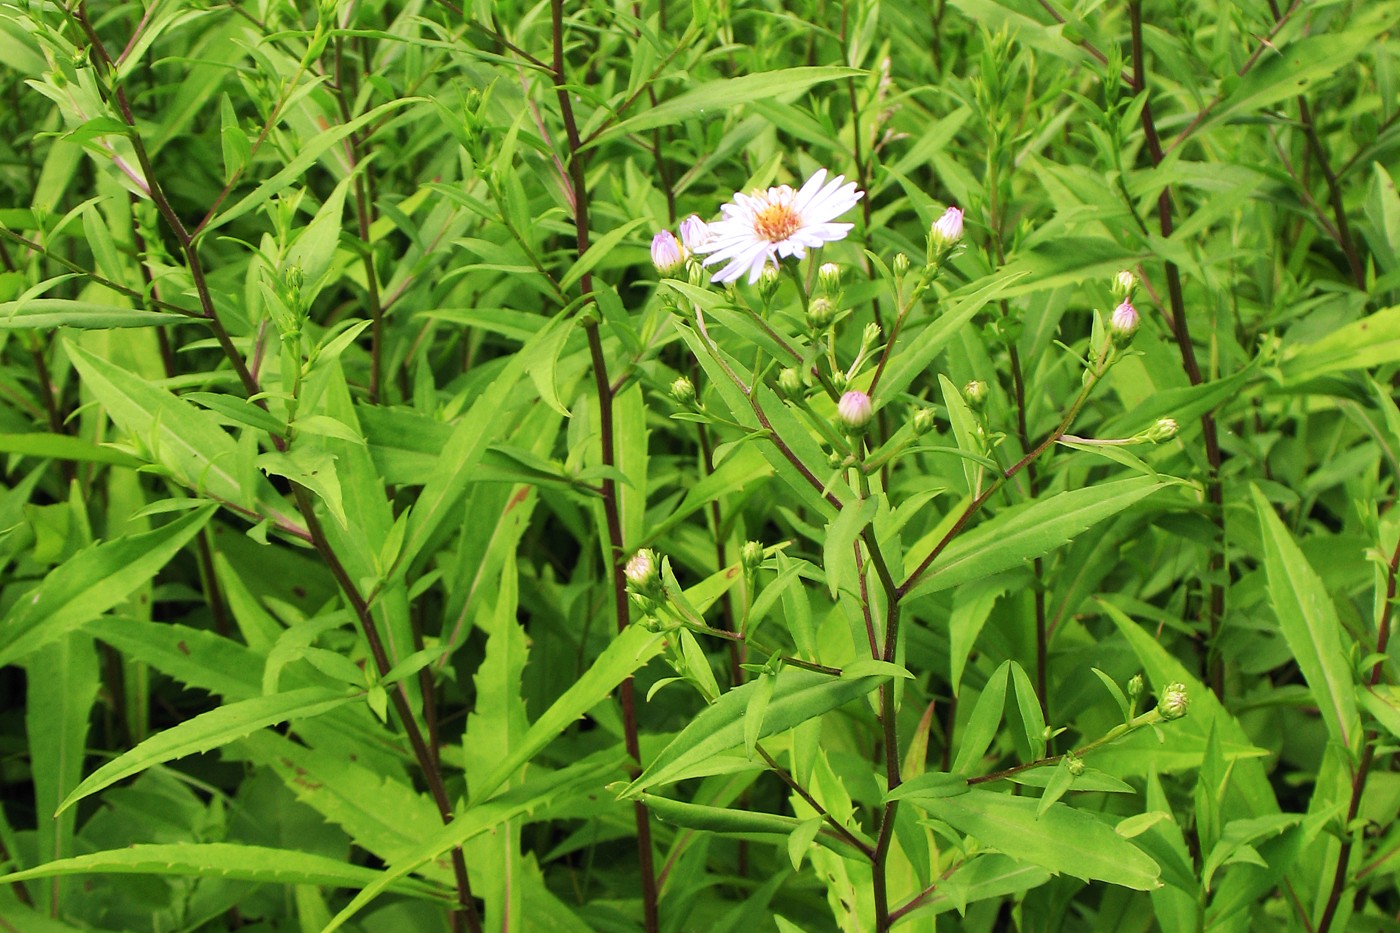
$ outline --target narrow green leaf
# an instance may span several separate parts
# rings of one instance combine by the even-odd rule
[[[301,177],[323,155],[353,133],[405,106],[422,104],[426,99],[410,97],[393,100],[372,109],[351,120],[319,134],[296,149],[296,153],[279,171],[237,202],[211,219],[196,235],[202,237],[259,206]]]
[[[363,886],[379,877],[379,872],[323,856],[292,850],[226,843],[198,844],[138,844],[125,848],[87,854],[50,863],[0,877],[6,882],[67,875],[124,874],[189,877],[221,877],[235,880],[271,883],[320,885],[351,888]],[[397,885],[398,891],[416,896],[440,898],[442,894],[431,886],[410,881]]]
[[[1301,346],[1282,363],[1282,370],[1286,384],[1294,385],[1336,372],[1370,369],[1400,360],[1400,305],[1378,310],[1358,320],[1332,330],[1319,340]]]
[[[1010,661],[1003,661],[991,675],[973,709],[958,747],[958,754],[951,770],[956,774],[971,774],[976,769],[996,735],[1004,713],[1006,691],[1009,675]]]
[[[935,319],[920,331],[911,331],[901,344],[904,348],[893,356],[879,385],[881,396],[892,398],[907,389],[916,378],[926,372],[935,358],[983,307],[1020,279],[1023,275],[999,273],[985,284],[972,283],[981,286],[971,291],[971,286],[944,300],[952,302],[951,308],[941,309]]]
[[[73,435],[34,432],[14,434],[0,434],[0,452],[68,461],[102,463],[131,468],[143,465],[142,461],[121,450],[94,444]]]
[[[1270,596],[1282,633],[1310,688],[1332,738],[1350,750],[1358,726],[1352,670],[1348,660],[1348,648],[1335,607],[1323,583],[1259,489],[1251,486],[1263,538],[1265,567]]]
[[[321,933],[333,933],[393,883],[429,861],[509,820],[538,809],[557,796],[572,792],[594,793],[603,775],[614,773],[621,765],[620,757],[611,753],[597,755],[557,772],[545,774],[484,803],[474,804],[422,844],[409,856],[397,862],[360,891],[351,902],[324,927]]]
[[[757,680],[758,685],[751,696],[745,715],[744,728],[744,743],[746,756],[751,758],[754,756],[756,744],[760,736],[768,705],[771,700],[776,678],[774,674],[765,671]]]
[[[968,660],[979,636],[998,599],[1008,591],[1009,584],[1004,577],[993,580],[979,581],[957,588],[953,595],[953,605],[948,622],[949,640],[950,680],[955,697],[959,694],[963,674]]]
[[[675,124],[692,117],[719,116],[742,104],[785,95],[795,95],[818,83],[848,78],[859,78],[866,74],[862,70],[843,67],[798,67],[720,79],[702,84],[645,112],[614,125],[599,136],[601,140],[657,127]]]
[[[925,595],[987,577],[1044,555],[1068,542],[1095,524],[1128,508],[1140,500],[1169,485],[1169,481],[1140,476],[1071,490],[1048,498],[1012,507],[958,537],[944,550],[908,593],[910,597]]]
[[[875,517],[879,506],[878,498],[872,497],[846,504],[833,520],[827,524],[823,541],[824,565],[828,587],[833,600],[844,586],[855,586],[857,574],[853,547],[856,539]]]
[[[457,510],[488,446],[496,437],[513,408],[505,403],[524,374],[529,362],[529,350],[550,339],[555,328],[570,326],[562,315],[552,320],[508,361],[460,419],[443,445],[439,448],[434,470],[416,501],[410,517],[405,543],[400,556],[400,568],[410,568],[439,536],[445,522],[457,518]]]
[[[132,593],[147,582],[204,527],[216,508],[207,504],[153,531],[116,539],[88,547],[48,574],[38,587],[18,599],[0,622],[0,667],[21,660],[30,653],[81,626],[123,602]]]
[[[270,516],[282,524],[295,527],[300,523],[291,517],[266,479],[258,476],[251,483],[237,473],[238,446],[213,415],[65,339],[63,346],[85,384],[119,428],[150,452],[151,461],[160,464],[182,485],[236,507],[242,514]]]
[[[647,766],[641,775],[627,787],[623,796],[634,796],[646,788],[674,781],[694,764],[744,744],[745,717],[751,695],[759,689],[757,682],[750,682],[731,690],[697,716]],[[758,738],[782,732],[868,694],[887,678],[878,676],[869,676],[850,679],[840,678],[801,669],[788,668],[778,673]]]
[[[154,736],[90,774],[61,804],[59,812],[93,793],[155,765],[191,754],[218,748],[262,728],[286,721],[312,718],[349,703],[356,696],[316,687],[310,687],[284,693],[258,697],[230,704],[192,718]]]
[[[560,289],[566,292],[576,284],[606,256],[613,252],[625,237],[640,225],[647,222],[647,218],[636,218],[611,230],[596,240],[583,255],[574,263],[560,280],[559,285]]]
[[[1044,734],[1046,725],[1035,688],[1027,674],[1020,664],[1012,662],[1010,669],[1014,692],[1027,746],[1026,755],[1027,761],[1045,757],[1047,741]]]
[[[590,709],[608,697],[616,686],[662,651],[665,640],[663,636],[634,625],[617,636],[583,675],[576,680],[531,726],[520,742],[472,792],[471,800],[473,807],[487,799],[518,769]]]
[[[69,327],[83,329],[102,329],[196,323],[199,318],[179,314],[118,307],[74,300],[34,298],[26,300],[0,303],[0,330]]]
[[[921,801],[959,795],[967,792],[971,789],[966,777],[958,773],[944,772],[929,772],[901,784],[885,796],[886,802],[900,800]]]
[[[1050,775],[1038,804],[1037,813],[1038,818],[1042,816],[1069,790],[1075,779],[1073,774],[1069,767],[1069,758],[1062,758],[1056,768],[1050,769]]]
[[[1101,881],[1148,892],[1160,886],[1160,870],[1154,860],[1095,817],[1057,802],[1040,815],[1038,800],[973,789],[967,794],[934,801],[929,808],[939,820],[1019,860],[1082,879]]]

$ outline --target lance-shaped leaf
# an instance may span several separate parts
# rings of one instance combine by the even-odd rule
[[[265,478],[255,476],[250,483],[238,473],[239,452],[236,440],[223,429],[214,413],[199,408],[107,360],[86,351],[70,340],[63,345],[85,387],[99,400],[111,419],[134,441],[149,451],[150,460],[161,465],[172,477],[185,486],[231,506],[244,515],[270,517],[283,526],[297,527],[301,523],[286,513],[286,505]]]
[[[966,834],[1017,859],[1059,873],[1084,879],[1102,881],[1148,892],[1160,886],[1160,869],[1154,860],[1094,816],[1057,802],[1040,814],[1038,800],[974,789],[963,795],[931,800],[925,804],[937,818]]]
[[[216,507],[207,504],[153,531],[116,539],[84,549],[50,573],[36,589],[18,599],[0,623],[0,667],[20,660],[35,650],[76,629],[126,600],[130,594],[146,583],[203,528]]]
[[[793,67],[792,68],[718,79],[697,86],[642,113],[614,125],[599,135],[601,139],[677,123],[686,119],[703,116],[708,109],[713,113],[726,113],[740,104],[782,96],[793,96],[818,83],[846,78],[861,78],[866,72],[857,69],[831,66]]]
[[[1042,556],[1063,545],[1098,522],[1122,511],[1147,496],[1169,485],[1169,481],[1142,476],[1069,491],[1041,500],[1008,509],[955,539],[938,557],[908,593],[912,598],[991,576]]]
[[[37,878],[71,875],[120,874],[226,878],[232,880],[351,888],[364,886],[379,877],[380,873],[372,869],[345,863],[325,856],[294,850],[224,843],[202,844],[141,844],[59,860],[5,876],[4,882],[15,882]],[[402,893],[430,897],[440,896],[432,886],[409,879],[396,883],[396,889]]]
[[[1358,723],[1353,680],[1347,649],[1336,609],[1323,583],[1259,489],[1253,486],[1252,491],[1260,522],[1264,549],[1263,554],[1270,596],[1283,636],[1299,666],[1323,715],[1324,723],[1333,739],[1349,748]]]
[[[493,771],[472,788],[471,799],[473,806],[488,798],[523,765],[590,709],[608,697],[615,687],[663,650],[664,637],[638,626],[631,626],[612,641],[585,674],[578,678],[530,727]]]
[[[95,792],[155,765],[191,754],[218,748],[262,728],[286,721],[310,718],[324,713],[350,702],[355,696],[318,687],[311,687],[232,703],[195,717],[148,739],[129,751],[99,768],[70,793],[60,806],[59,812]]]
[[[751,695],[758,689],[758,682],[753,681],[731,690],[693,719],[623,792],[623,796],[634,796],[644,789],[676,780],[695,764],[745,743],[745,721]],[[882,675],[842,678],[790,667],[779,673],[775,680],[758,738],[782,732],[868,694],[888,677]]]

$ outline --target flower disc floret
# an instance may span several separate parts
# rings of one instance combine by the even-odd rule
[[[844,238],[854,224],[832,222],[857,204],[864,194],[838,174],[828,182],[826,169],[815,172],[799,190],[783,185],[750,194],[736,193],[732,201],[721,208],[722,219],[708,226],[709,240],[696,248],[696,252],[708,254],[703,263],[707,266],[725,264],[711,279],[718,283],[733,283],[746,274],[750,284],[757,282],[764,268],[788,257],[804,258],[807,250]]]

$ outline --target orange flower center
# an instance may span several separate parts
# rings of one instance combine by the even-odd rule
[[[798,230],[801,224],[798,216],[787,204],[779,202],[770,204],[755,215],[754,229],[757,235],[773,243],[777,243],[787,239]]]

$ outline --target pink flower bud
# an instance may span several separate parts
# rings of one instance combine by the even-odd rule
[[[711,235],[709,227],[698,215],[692,214],[681,222],[679,227],[681,242],[687,251],[694,252],[710,241]]]
[[[1121,345],[1129,343],[1139,327],[1140,321],[1138,313],[1128,300],[1124,300],[1112,313],[1109,323],[1109,331],[1114,342]]]
[[[624,569],[624,574],[627,582],[632,589],[643,592],[654,586],[659,579],[659,571],[658,562],[655,552],[650,549],[644,548],[637,551],[628,561]]]
[[[936,251],[945,251],[950,249],[960,241],[963,235],[964,227],[963,220],[964,214],[962,210],[956,207],[949,207],[945,212],[932,226],[930,230],[930,239]]]
[[[837,421],[848,432],[857,433],[863,430],[868,424],[873,416],[873,404],[869,395],[860,391],[847,391],[840,399],[837,410]]]
[[[653,263],[659,274],[667,275],[679,269],[684,261],[684,253],[680,244],[669,230],[662,230],[654,236],[651,246],[651,255]]]

